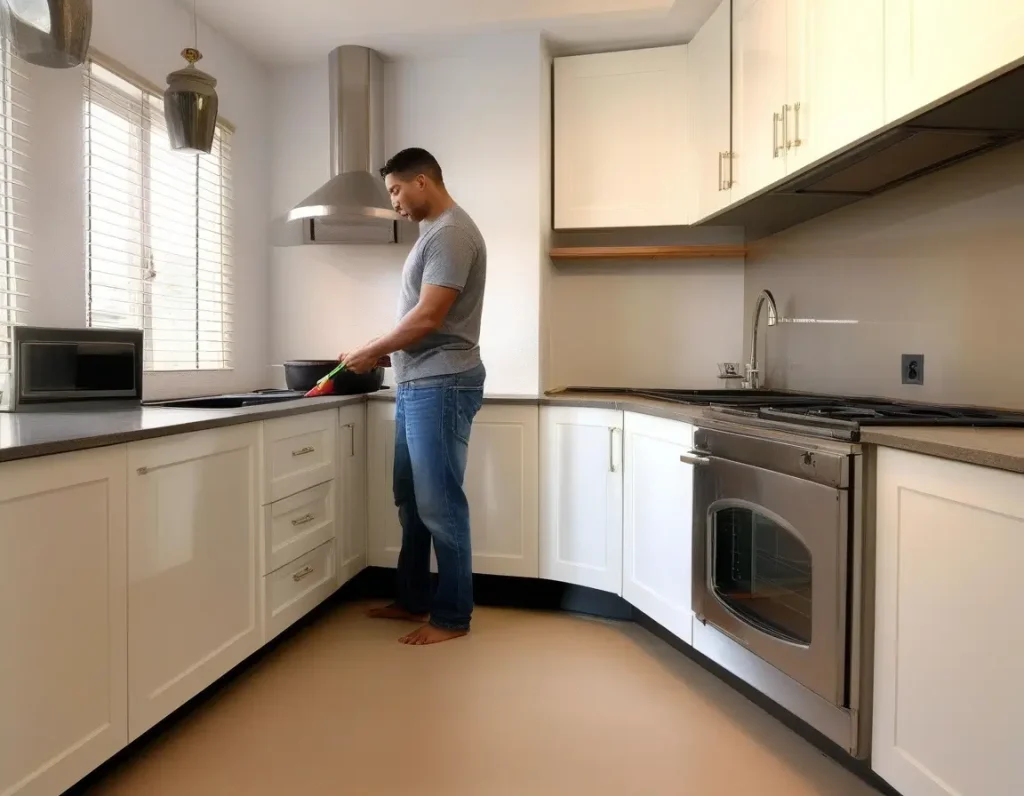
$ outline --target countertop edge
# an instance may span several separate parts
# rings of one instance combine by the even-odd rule
[[[938,440],[925,440],[904,435],[898,430],[862,430],[861,435],[861,444],[892,449],[1010,472],[1024,474],[1024,457],[976,447],[968,447]],[[985,431],[991,433],[1014,430],[992,428]]]
[[[207,410],[201,418],[194,415],[205,410],[153,408],[167,414],[166,421],[149,427],[129,427],[104,433],[53,439],[22,444],[0,442],[0,463],[5,463],[104,447],[318,412],[361,403],[396,400],[396,391],[389,390],[370,394],[325,397],[314,401],[298,401],[232,410]],[[625,394],[582,394],[565,391],[553,391],[545,395],[487,394],[483,401],[488,405],[527,405],[620,410],[692,424],[717,425],[717,420],[705,417],[704,406],[669,403]],[[1016,473],[1024,474],[1024,456],[997,450],[991,447],[962,445],[939,439],[921,439],[922,429],[897,428],[867,428],[861,431],[861,444],[889,448]],[[48,413],[35,413],[30,415],[9,415],[19,421],[44,420]],[[984,429],[985,435],[1013,431],[1012,429]],[[60,413],[65,423],[72,413]],[[181,422],[175,422],[173,416],[180,414]],[[134,418],[134,410],[126,414]]]

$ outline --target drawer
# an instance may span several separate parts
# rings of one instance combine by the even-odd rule
[[[336,575],[334,541],[332,540],[264,577],[262,599],[265,642],[272,639],[289,627],[331,595],[336,590]]]
[[[262,431],[262,471],[263,475],[262,504],[266,505],[298,493],[311,487],[333,480],[335,476],[337,426],[337,411],[328,411],[264,421]]]
[[[336,481],[330,481],[263,507],[263,575],[274,571],[334,538],[336,534],[335,512],[336,502]]]

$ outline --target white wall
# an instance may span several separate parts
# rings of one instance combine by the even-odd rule
[[[671,388],[720,388],[717,363],[742,361],[744,267],[742,259],[720,260],[668,262],[625,262],[601,266],[563,265],[552,270],[550,306],[551,322],[549,386],[581,386]]]
[[[534,394],[540,386],[540,291],[547,173],[542,166],[545,145],[542,77],[546,55],[539,36],[518,34],[477,38],[455,56],[396,60],[388,68],[391,97],[387,139],[389,153],[413,145],[431,150],[441,164],[449,190],[480,226],[488,247],[488,275],[481,338],[482,353],[488,372],[488,393]],[[401,268],[408,246],[278,246],[272,253],[271,299],[272,361],[278,363],[290,358],[331,357],[388,330],[394,322]],[[319,64],[276,71],[273,76],[273,212],[277,219],[329,177],[327,53]]]
[[[782,233],[754,246],[746,261],[746,306],[750,311],[759,290],[771,289],[784,316],[860,320],[852,326],[791,325],[766,330],[768,385],[829,393],[857,394],[1024,409],[1024,371],[1021,367],[1024,323],[1020,297],[1024,296],[1024,145],[1016,145],[975,159]],[[925,354],[925,385],[904,387],[900,381],[900,354]]]
[[[204,56],[201,67],[218,79],[221,114],[237,127],[233,148],[235,188],[235,343],[232,372],[215,373],[150,374],[145,382],[147,399],[253,388],[264,384],[268,345],[267,314],[269,155],[267,75],[257,61],[219,34],[201,25],[199,44]],[[26,321],[31,324],[80,327],[85,325],[84,177],[82,122],[83,70],[56,70],[28,67],[31,85],[31,170],[32,294]],[[178,53],[192,41],[191,15],[172,0],[105,0],[94,4],[92,47],[160,87],[165,84],[166,75],[185,64]]]

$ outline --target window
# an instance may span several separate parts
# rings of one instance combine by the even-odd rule
[[[92,60],[85,69],[84,129],[87,202],[87,320],[89,326],[144,329],[146,370],[155,371],[217,370],[230,369],[232,336],[231,129],[219,123],[211,155],[191,156],[171,150],[164,120],[162,95],[135,79],[119,74]]]
[[[6,391],[12,363],[12,327],[25,317],[26,308],[28,271],[28,234],[25,228],[26,211],[24,190],[27,161],[26,146],[27,142],[26,77],[24,64],[12,54],[8,42],[4,39],[0,44],[0,404]]]

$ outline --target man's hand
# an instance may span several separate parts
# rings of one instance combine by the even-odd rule
[[[362,374],[368,372],[376,367],[391,367],[390,356],[376,356],[368,345],[353,352],[340,354],[338,360],[345,365],[346,369],[357,374]]]

